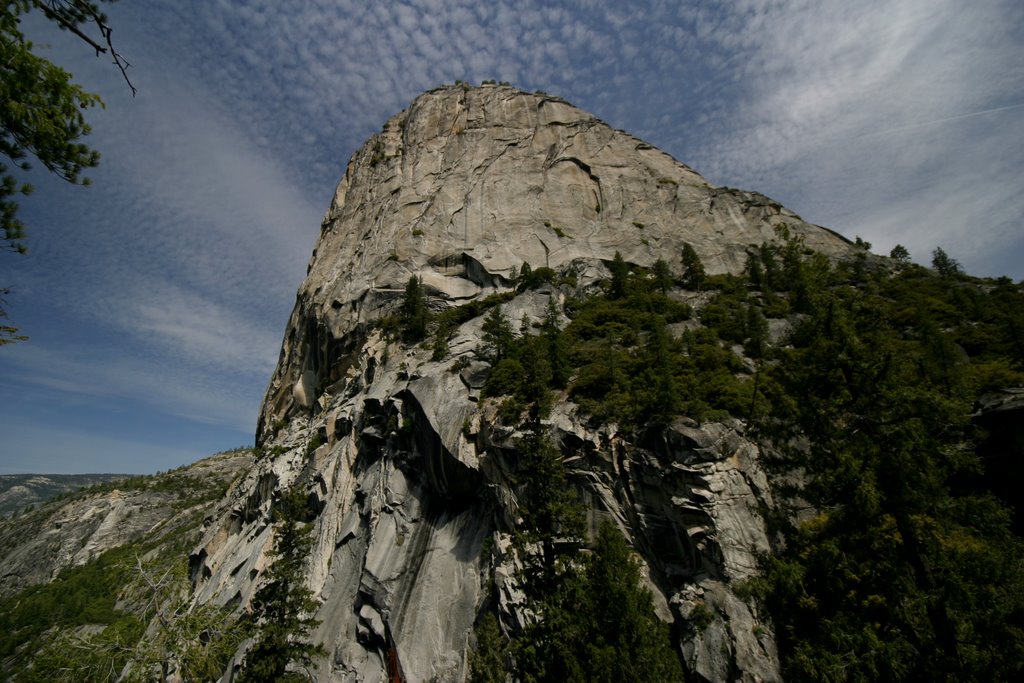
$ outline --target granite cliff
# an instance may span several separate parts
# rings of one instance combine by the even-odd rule
[[[811,249],[835,256],[852,254],[852,245],[832,231],[806,223],[775,201],[753,192],[714,187],[688,167],[650,145],[606,124],[560,99],[497,86],[466,89],[458,85],[426,93],[394,117],[353,156],[328,211],[285,335],[282,352],[261,412],[260,435],[272,423],[287,416],[292,406],[310,407],[318,398],[317,386],[343,378],[351,351],[374,321],[391,310],[411,274],[421,278],[437,306],[463,302],[510,286],[512,272],[526,263],[558,269],[573,267],[593,282],[618,250],[628,263],[649,267],[660,257],[679,270],[682,243],[691,243],[709,273],[741,272],[750,246],[774,239],[776,226],[785,223]]]
[[[929,271],[898,252],[882,259],[755,193],[715,187],[667,155],[558,99],[498,85],[458,85],[422,94],[353,155],[322,226],[258,419],[256,447],[222,454],[177,471],[95,486],[0,521],[0,666],[11,680],[279,680],[283,675],[321,681],[445,681],[529,679],[676,680],[721,681],[837,680],[1019,680],[1024,674],[1024,546],[1021,542],[1021,416],[1024,379],[1024,283],[970,277],[948,260]],[[298,639],[297,610],[317,623]]]
[[[353,156],[326,215],[261,411],[257,439],[263,455],[234,490],[226,513],[212,520],[190,562],[196,600],[246,606],[261,583],[274,533],[270,512],[276,492],[296,484],[308,491],[314,511],[315,548],[308,560],[308,582],[319,604],[314,638],[330,655],[317,663],[316,678],[325,681],[463,681],[467,675],[467,657],[489,580],[495,582],[504,628],[522,623],[507,536],[517,516],[516,431],[497,420],[495,402],[480,395],[490,366],[477,358],[483,315],[463,321],[450,334],[447,353],[435,354],[428,344],[402,344],[379,323],[396,312],[410,276],[418,277],[434,314],[504,291],[509,319],[542,319],[548,304],[598,290],[617,252],[633,267],[650,267],[660,258],[678,272],[683,244],[692,244],[709,273],[740,272],[749,247],[774,239],[782,223],[809,247],[837,258],[853,252],[850,243],[758,194],[716,187],[666,154],[557,98],[498,86],[459,86],[429,91],[392,119]],[[590,526],[611,518],[641,556],[659,615],[674,626],[675,641],[690,672],[707,681],[780,679],[771,625],[732,588],[755,571],[755,553],[769,549],[765,526],[757,511],[771,504],[771,491],[741,420],[698,423],[683,416],[641,438],[620,432],[614,424],[594,425],[563,392],[544,423],[565,457],[570,481],[587,505]],[[514,292],[512,284],[525,263],[567,276],[537,289]],[[702,293],[678,290],[672,295],[699,307]]]

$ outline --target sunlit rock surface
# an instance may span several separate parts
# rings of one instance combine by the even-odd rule
[[[481,316],[455,330],[443,361],[431,360],[431,349],[388,340],[373,322],[395,311],[409,276],[419,276],[435,311],[510,288],[511,276],[525,264],[576,273],[575,295],[591,292],[617,251],[630,263],[649,266],[661,257],[679,272],[682,244],[692,243],[710,273],[742,270],[748,246],[770,240],[782,223],[817,250],[839,257],[853,248],[833,232],[811,225],[762,195],[714,187],[675,159],[555,98],[496,86],[454,86],[421,95],[353,156],[331,204],[287,329],[280,358],[261,411],[258,438],[264,453],[229,498],[190,560],[198,600],[246,606],[260,583],[273,542],[270,509],[275,492],[294,484],[307,490],[314,510],[315,548],[308,560],[309,584],[320,603],[315,639],[331,654],[317,665],[318,681],[464,681],[474,625],[487,595],[490,566],[505,628],[522,623],[507,536],[517,515],[515,432],[497,423],[494,403],[479,396],[488,368],[473,355],[481,339]],[[612,519],[640,553],[660,617],[675,624],[676,645],[697,681],[776,681],[780,679],[771,624],[733,588],[756,570],[756,554],[770,547],[759,511],[772,502],[757,450],[740,421],[697,423],[682,416],[666,428],[628,437],[612,425],[595,428],[563,394],[545,423],[564,456],[572,484],[586,505],[592,530],[603,519]],[[550,297],[561,303],[567,292],[552,287],[520,294],[503,307],[511,320],[543,317]]]
[[[33,512],[0,523],[0,595],[10,594],[29,586],[51,581],[65,568],[84,564],[109,550],[138,541],[151,541],[165,536],[172,543],[177,535],[187,539],[197,532],[205,516],[218,513],[216,506],[210,508],[210,501],[220,499],[233,480],[252,466],[254,457],[248,449],[209,457],[182,469],[152,477],[127,477],[40,505]]]

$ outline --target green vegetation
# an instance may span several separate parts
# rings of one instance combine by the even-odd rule
[[[548,267],[540,267],[534,270],[528,262],[524,262],[518,274],[514,279],[514,284],[517,291],[523,291],[535,289],[545,284],[554,284],[558,279],[558,274],[552,269]]]
[[[689,318],[689,308],[667,295],[676,278],[662,264],[650,272],[628,265],[616,254],[605,294],[565,302],[568,326],[543,331],[551,322],[524,324],[515,336],[508,321],[501,323],[503,343],[484,394],[502,401],[499,417],[514,425],[527,413],[542,412],[561,388],[597,422],[614,422],[625,432],[647,429],[681,414],[700,419],[741,418],[761,442],[783,505],[772,514],[773,530],[784,543],[762,562],[763,573],[749,588],[774,617],[786,680],[1012,680],[1024,674],[1024,546],[1011,529],[1014,498],[993,496],[993,480],[974,450],[986,436],[969,421],[975,401],[985,391],[1024,384],[1024,288],[1006,279],[980,280],[965,276],[952,258],[937,249],[933,271],[911,264],[900,249],[890,267],[859,254],[846,263],[832,264],[780,225],[779,240],[751,249],[745,276],[709,276],[692,260],[684,286],[714,290],[699,312],[701,325],[673,326]],[[535,611],[548,616],[524,637],[538,644],[536,656],[519,641],[494,640],[496,625],[485,619],[480,624],[477,680],[495,680],[482,672],[498,661],[513,662],[538,680],[578,678],[572,644],[581,627],[544,599]],[[559,564],[549,559],[523,577],[535,595],[558,595],[545,585],[571,591],[577,604],[584,605],[574,559]],[[776,344],[768,335],[771,319],[782,319],[789,332]],[[551,369],[552,358],[567,362],[558,384]],[[562,643],[557,660],[547,659],[554,642]],[[522,444],[523,462],[530,462],[531,441]],[[797,519],[796,503],[815,512]],[[543,478],[558,482],[560,476],[542,468]]]
[[[545,319],[538,323],[526,322],[518,336],[499,308],[493,308],[484,325],[484,338],[478,356],[494,365],[482,395],[503,400],[499,416],[508,424],[518,423],[530,395],[541,395],[549,404],[552,391],[565,390],[596,422],[614,422],[626,430],[664,423],[680,413],[699,419],[713,419],[732,415],[745,416],[753,396],[752,372],[740,358],[726,348],[714,327],[688,329],[674,337],[668,328],[691,318],[692,308],[666,295],[674,277],[663,262],[652,270],[629,267],[618,253],[611,267],[612,279],[604,296],[567,300],[564,311],[572,321],[563,329],[558,328],[559,311],[552,298]],[[723,337],[745,344],[754,353],[761,354],[767,341],[767,322],[758,307],[752,310],[742,309],[742,335],[721,324]],[[530,332],[536,326],[541,334]]]
[[[0,70],[0,86],[3,90],[4,106],[0,115],[0,152],[21,172],[32,168],[27,158],[32,155],[49,171],[72,184],[88,184],[89,180],[81,175],[82,171],[98,164],[100,154],[77,141],[92,131],[85,121],[84,111],[102,103],[99,97],[73,83],[71,74],[36,53],[37,48],[20,30],[21,18],[36,9],[48,20],[94,48],[97,54],[110,53],[123,72],[126,64],[111,45],[111,30],[97,2],[85,0],[18,0],[6,3],[0,14],[0,36],[4,56]],[[0,222],[8,249],[24,253],[24,225],[17,217],[17,203],[11,198],[17,194],[30,195],[33,186],[19,181],[6,164],[0,164]]]
[[[13,492],[0,497],[0,518],[14,516],[21,512],[28,512],[36,506],[59,496],[71,494],[87,487],[124,478],[128,475],[118,474],[57,475],[35,475],[18,474],[14,475],[0,475],[0,494],[6,493],[16,486],[23,492],[18,494]]]
[[[305,453],[307,457],[311,457],[321,445],[323,445],[324,441],[319,431],[315,431],[309,439],[305,448]],[[282,447],[274,447],[278,449]]]
[[[949,256],[941,247],[937,247],[933,252],[932,266],[941,277],[955,277],[963,273],[960,264],[954,259]]]
[[[599,651],[612,637],[592,631],[609,606],[591,608],[586,601],[603,555],[581,556],[559,456],[540,436],[538,424],[557,394],[569,397],[596,423],[615,423],[625,435],[659,427],[682,415],[699,420],[739,418],[762,445],[782,504],[770,515],[779,552],[762,559],[762,575],[747,587],[751,598],[761,600],[774,619],[786,680],[1012,680],[1024,674],[1024,547],[1011,529],[1013,499],[993,496],[993,480],[974,450],[986,436],[969,421],[975,400],[986,391],[1024,384],[1024,288],[1007,280],[970,279],[944,250],[935,249],[932,271],[912,264],[905,249],[897,248],[888,264],[868,255],[866,242],[847,263],[831,263],[780,224],[777,240],[750,248],[744,275],[707,275],[694,249],[685,244],[679,277],[661,260],[650,270],[632,266],[616,253],[602,294],[576,299],[556,272],[524,265],[516,278],[517,292],[547,284],[566,297],[560,309],[553,295],[543,321],[509,321],[498,299],[450,310],[438,323],[437,340],[445,340],[460,322],[486,313],[478,356],[493,365],[482,395],[499,402],[498,419],[527,431],[520,447],[523,512],[515,548],[526,559],[521,579],[539,621],[510,640],[492,617],[480,620],[474,680],[500,680],[510,670],[523,680],[588,680],[607,670],[629,680],[645,674],[614,669],[614,662],[637,662],[618,645],[613,657]],[[678,287],[706,292],[695,323]],[[620,553],[613,574],[629,578]],[[795,515],[797,502],[813,514]],[[652,633],[650,625],[629,630]]]
[[[39,50],[21,31],[21,22],[33,9],[61,29],[81,40],[99,54],[108,54],[124,75],[127,64],[113,47],[107,17],[100,9],[100,3],[114,0],[10,0],[0,11],[0,89],[3,105],[0,109],[0,155],[6,158],[0,165],[0,226],[5,244],[0,248],[21,253],[26,252],[24,223],[18,218],[18,195],[32,194],[33,186],[16,175],[30,170],[32,157],[53,174],[73,184],[86,185],[90,182],[81,172],[98,165],[99,153],[78,141],[91,132],[84,115],[85,110],[103,104],[99,97],[71,81],[72,75],[38,54]],[[0,325],[0,345],[24,339],[13,326]],[[9,290],[0,289],[0,320],[6,317],[2,298]]]
[[[706,277],[704,267],[697,253],[689,243],[684,243],[682,251],[682,263],[683,267],[682,282],[688,289],[699,290]]]
[[[471,669],[474,681],[681,680],[680,665],[641,585],[638,564],[618,530],[606,523],[596,539],[587,539],[564,463],[541,423],[555,400],[573,400],[594,423],[614,423],[625,439],[661,428],[682,416],[698,420],[740,420],[762,447],[778,507],[768,512],[776,553],[761,558],[761,575],[736,590],[771,614],[786,681],[1018,680],[1024,673],[1024,546],[1013,524],[1020,469],[997,475],[977,454],[987,435],[970,420],[978,398],[991,390],[1024,385],[1024,286],[1010,281],[970,278],[940,249],[931,270],[911,263],[904,249],[887,262],[860,250],[846,263],[833,263],[811,251],[783,225],[775,241],[751,247],[744,275],[707,275],[693,249],[683,251],[685,273],[677,276],[663,260],[647,270],[614,255],[609,280],[582,297],[567,274],[523,264],[511,291],[429,315],[419,280],[411,278],[392,331],[410,344],[432,336],[435,359],[444,359],[450,334],[470,319],[482,318],[482,338],[476,356],[492,365],[482,396],[497,403],[499,420],[520,429],[514,483],[520,505],[512,542],[530,621],[520,632],[503,630],[491,603],[478,623]],[[126,670],[140,676],[170,665],[186,680],[209,680],[248,634],[256,634],[243,675],[246,680],[275,680],[323,653],[308,643],[314,605],[303,579],[312,513],[300,491],[288,491],[275,505],[275,560],[255,601],[252,621],[236,623],[224,612],[180,609],[181,588],[169,588],[150,602],[138,591],[159,574],[136,559],[158,545],[164,558],[183,552],[180,539],[166,538],[118,549],[62,574],[57,581],[0,601],[0,653],[15,680],[61,680],[62,671]],[[203,482],[184,470],[152,478],[130,478],[107,486],[127,490],[172,491],[198,501],[218,493],[225,481]],[[551,293],[541,319],[511,320],[505,305],[519,293],[536,287]],[[140,645],[142,629],[160,614],[169,617],[157,636]],[[690,624],[699,632],[712,622],[712,611],[697,607]],[[701,302],[696,318],[686,300]],[[141,577],[124,587],[125,572]],[[451,367],[465,368],[468,353]]]
[[[429,319],[429,315],[420,279],[412,275],[407,283],[400,311],[400,319],[403,339],[407,342],[413,343],[418,342],[425,338]]]
[[[0,599],[0,656],[6,676],[15,681],[98,681],[122,679],[132,681],[151,681],[158,671],[176,670],[184,681],[215,680],[245,635],[245,624],[237,622],[228,610],[211,605],[191,606],[185,557],[198,538],[207,504],[222,497],[232,474],[195,476],[187,467],[165,473],[105,483],[62,496],[17,520],[18,528],[35,535],[58,506],[114,490],[161,493],[164,506],[189,513],[176,515],[154,531],[95,557],[81,566],[66,567],[54,581],[25,589]],[[16,542],[12,526],[5,526],[5,543]],[[154,623],[157,630],[142,639],[148,625]]]
[[[434,332],[433,355],[432,360],[441,361],[448,354],[448,341],[451,335],[460,325],[481,315],[493,307],[507,302],[514,298],[517,293],[510,291],[491,295],[479,300],[474,300],[463,305],[445,310],[435,317],[436,327]]]
[[[374,167],[381,163],[386,157],[386,153],[383,140],[379,135],[375,138],[371,154],[370,165]]]
[[[585,541],[583,510],[567,480],[561,452],[549,441],[541,421],[551,407],[551,388],[564,386],[570,370],[555,303],[551,299],[538,335],[528,334],[532,326],[524,319],[519,337],[513,335],[510,323],[497,305],[485,320],[483,355],[496,363],[483,393],[487,396],[506,396],[501,412],[506,423],[517,422],[524,433],[517,446],[517,474],[520,522],[513,534],[513,548],[523,564],[517,579],[526,597],[526,611],[536,618],[521,632],[508,639],[501,631],[494,613],[485,614],[477,628],[477,647],[471,658],[471,680],[478,682],[505,681],[508,673],[521,681],[682,681],[681,665],[671,647],[666,626],[654,615],[650,593],[640,587],[639,566],[618,530],[610,524],[603,526],[592,555],[581,552]]]
[[[902,245],[898,244],[893,247],[890,253],[889,257],[901,265],[909,263],[910,259],[910,255],[908,250]]]
[[[154,671],[167,672],[172,666],[184,681],[215,680],[246,635],[246,625],[233,619],[229,610],[210,605],[189,608],[189,587],[185,561],[165,559],[182,557],[180,552],[162,552],[149,562],[139,559],[161,544],[129,544],[110,550],[84,565],[67,568],[55,581],[30,588],[0,601],[0,657],[5,663],[7,674],[17,681],[151,681]],[[151,637],[143,638],[147,623],[156,618],[157,630]]]
[[[513,546],[523,563],[517,579],[526,597],[526,610],[536,618],[521,632],[509,639],[503,634],[493,613],[485,614],[476,630],[477,646],[470,659],[472,682],[503,682],[510,673],[519,681],[635,681],[664,682],[683,681],[682,667],[670,643],[668,629],[654,614],[651,593],[640,586],[639,565],[621,534],[610,522],[603,523],[592,554],[583,554],[584,534],[582,508],[567,485],[561,454],[545,437],[540,420],[544,401],[539,396],[529,403],[529,417],[523,425],[527,433],[518,444],[521,522],[513,535]]]
[[[762,595],[775,619],[787,680],[1008,680],[1020,678],[1024,657],[1024,549],[1009,528],[1009,510],[988,492],[974,447],[983,436],[969,424],[973,403],[984,390],[1024,384],[1014,335],[1024,314],[1024,291],[1008,283],[979,285],[961,276],[954,262],[936,249],[936,276],[919,267],[905,265],[898,273],[880,272],[858,281],[855,266],[786,265],[790,277],[814,278],[814,286],[791,280],[791,292],[806,291],[802,318],[790,336],[790,347],[774,350],[762,384],[768,409],[758,422],[760,433],[778,448],[771,464],[777,473],[802,472],[804,483],[791,492],[817,513],[800,524],[791,513],[779,515],[778,528],[786,542],[783,551],[763,559]]]
[[[158,472],[154,475],[141,475],[129,476],[85,488],[73,493],[69,492],[57,497],[58,502],[76,495],[92,495],[106,493],[116,490],[125,491],[145,491],[173,495],[177,501],[176,505],[188,506],[218,499],[225,493],[230,482],[217,477],[212,477],[192,472],[190,465],[184,465],[172,470]],[[250,449],[246,448],[236,449],[242,451]]]
[[[311,616],[317,605],[311,592],[305,584],[305,564],[312,545],[311,528],[308,524],[312,516],[305,493],[298,486],[282,492],[275,502],[273,514],[277,525],[274,548],[271,554],[273,562],[268,569],[266,583],[257,591],[253,601],[252,625],[256,632],[255,643],[248,652],[238,680],[244,682],[306,680],[306,676],[286,671],[289,665],[309,666],[313,657],[326,654],[322,647],[305,642],[310,632],[319,622]]]
[[[506,673],[511,672],[520,681],[618,682],[627,681],[670,683],[684,680],[682,667],[670,643],[668,628],[654,613],[650,591],[641,587],[638,563],[625,540],[613,524],[607,522],[602,525],[592,554],[565,551],[559,556],[561,573],[544,593],[537,588],[527,589],[528,606],[539,618],[511,641],[503,637],[492,613],[486,614],[477,631],[477,648],[471,659],[472,681],[504,681]]]
[[[137,617],[114,609],[123,583],[122,567],[130,563],[137,548],[129,545],[109,551],[85,565],[69,568],[50,583],[31,587],[9,598],[0,599],[0,659],[11,661],[10,671],[19,671],[42,644],[47,630],[54,627],[64,631],[88,624],[112,625],[119,624],[119,629],[138,638],[144,626]]]

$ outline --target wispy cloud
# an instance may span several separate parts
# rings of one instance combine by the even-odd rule
[[[58,34],[44,36],[58,62],[69,65],[87,89],[103,93],[108,109],[89,113],[103,158],[92,188],[68,188],[41,174],[38,193],[24,202],[32,256],[4,263],[17,294],[9,301],[17,321],[33,338],[30,346],[0,356],[0,387],[18,407],[18,396],[39,395],[24,422],[44,423],[46,401],[101,403],[114,415],[119,401],[132,402],[175,424],[219,425],[231,436],[251,425],[323,215],[352,151],[421,91],[445,82],[495,79],[560,95],[616,126],[647,139],[716,182],[763,191],[815,222],[865,237],[883,251],[901,241],[922,261],[940,244],[973,272],[1024,276],[1024,201],[1017,196],[1024,181],[1024,62],[1020,61],[1024,6],[1013,0],[927,0],[674,2],[409,0],[373,4],[359,0],[314,0],[309,2],[151,0],[113,5],[109,13],[140,94],[134,101],[109,65]],[[78,425],[80,434],[124,427],[115,415],[104,423],[97,413],[94,425]]]
[[[1024,74],[1019,57],[1022,10],[1018,3],[985,0],[966,7],[953,1],[915,0],[903,2],[811,3],[796,11],[787,3],[741,3],[715,23],[698,22],[705,37],[733,55],[720,69],[720,75],[739,84],[734,97],[714,102],[707,114],[707,143],[698,148],[695,162],[713,178],[766,189],[821,222],[862,235],[884,248],[902,239],[921,259],[938,243],[959,255],[972,270],[991,273],[998,242],[1024,218],[1022,203],[1004,201],[1023,181],[1024,149],[1008,143],[1024,134],[1019,95],[1024,89]],[[1024,275],[1024,267],[1017,266],[1013,274]]]
[[[183,360],[198,368],[211,368],[223,372],[244,372],[269,377],[277,358],[281,330],[265,321],[249,319],[233,306],[215,302],[179,285],[152,283],[151,289],[124,298],[117,323],[137,341],[159,346],[163,355]]]
[[[145,349],[132,350],[131,345],[99,351],[93,348],[46,347],[35,344],[20,344],[5,351],[3,380],[0,389],[12,398],[11,414],[26,407],[36,411],[65,405],[98,407],[124,401],[136,407],[143,405],[156,412],[205,424],[221,424],[246,434],[254,429],[256,412],[265,380],[246,375],[213,372],[208,368],[196,368]]]

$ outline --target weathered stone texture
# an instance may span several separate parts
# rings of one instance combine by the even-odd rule
[[[383,681],[399,671],[407,681],[464,681],[468,654],[492,563],[504,626],[522,623],[507,536],[517,515],[515,432],[497,423],[494,403],[479,396],[489,368],[472,353],[481,341],[481,316],[454,330],[444,361],[431,361],[431,349],[389,341],[372,323],[394,311],[410,275],[421,277],[433,311],[508,289],[513,272],[526,264],[576,272],[576,293],[591,292],[618,250],[629,263],[649,266],[661,257],[679,272],[682,244],[692,243],[710,273],[741,271],[748,247],[772,239],[782,223],[816,249],[837,257],[853,251],[844,238],[812,225],[762,195],[711,186],[696,173],[667,155],[558,99],[499,86],[454,87],[424,93],[354,155],[337,190],[287,328],[280,359],[262,407],[258,437],[265,451],[191,558],[198,599],[247,604],[260,582],[272,536],[270,509],[274,491],[293,485],[305,487],[315,503],[315,550],[308,559],[310,585],[320,602],[315,639],[331,653],[317,669],[318,681]],[[768,483],[741,421],[698,424],[685,418],[651,433],[627,436],[612,425],[594,429],[565,396],[559,396],[546,424],[565,456],[571,482],[588,505],[591,526],[612,518],[641,555],[660,616],[679,624],[677,644],[691,672],[708,681],[770,681],[780,679],[772,629],[755,605],[737,596],[732,587],[755,572],[756,554],[770,547],[759,509],[772,503]],[[511,320],[543,318],[549,298],[566,292],[553,288],[520,294],[504,307]]]
[[[340,376],[336,365],[351,347],[350,334],[380,316],[403,290],[410,275],[420,276],[429,293],[446,300],[464,300],[501,288],[522,264],[559,268],[575,262],[585,278],[602,274],[592,268],[611,261],[617,250],[627,262],[650,267],[659,257],[680,272],[682,243],[692,244],[709,273],[740,272],[749,246],[773,239],[775,228],[784,223],[810,247],[830,255],[852,254],[850,242],[830,231],[808,224],[773,200],[755,193],[716,187],[668,155],[558,99],[501,86],[470,88],[451,86],[426,93],[394,117],[353,156],[328,211],[285,337],[281,359],[270,384],[262,416],[264,426],[286,415],[292,405],[310,406],[318,380]]]

